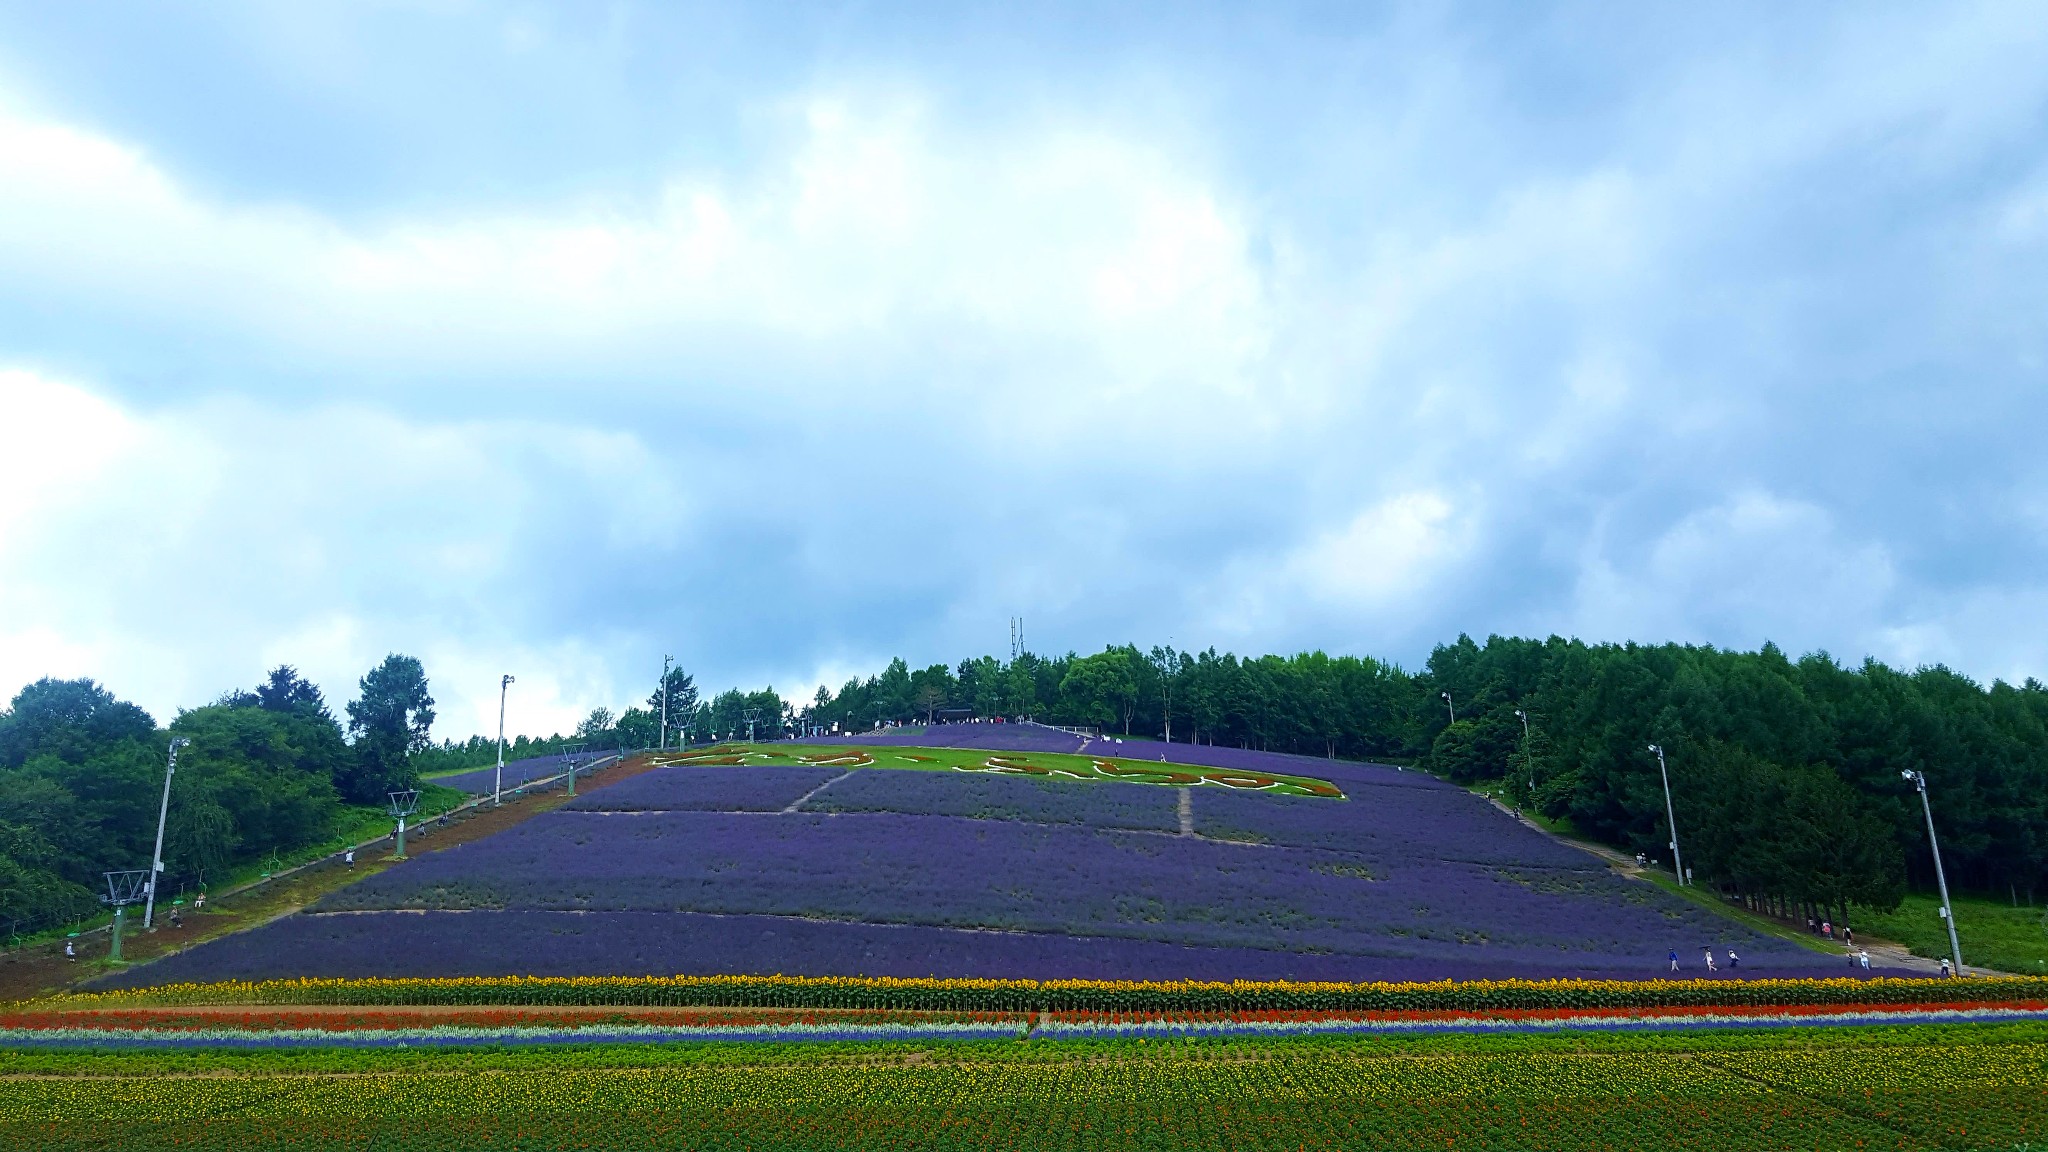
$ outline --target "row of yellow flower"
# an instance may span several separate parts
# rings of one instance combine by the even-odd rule
[[[146,1135],[207,1147],[231,1147],[257,1124],[267,1142],[304,1134],[310,1146],[343,1132],[357,1145],[397,1148],[510,1146],[659,1147],[1182,1148],[1344,1147],[1571,1148],[1915,1145],[2006,1147],[2042,1138],[2048,1118],[2041,1043],[1768,1049],[1701,1055],[1685,1050],[1622,1052],[1531,1051],[1376,1057],[1339,1050],[1237,1044],[1223,1060],[1201,1046],[1125,1046],[1113,1060],[1098,1051],[1063,1060],[976,1054],[919,1063],[837,1060],[579,1068],[582,1052],[562,1051],[558,1068],[455,1068],[429,1077],[379,1070],[372,1056],[359,1073],[312,1075],[282,1060],[273,1074],[244,1067],[229,1075],[164,1078],[136,1068],[111,1076],[0,1079],[0,1133],[54,1148],[76,1135],[140,1146],[139,1123],[162,1125]],[[584,1124],[573,1145],[555,1138],[569,1121]],[[460,1127],[479,1118],[506,1126],[487,1133]]]
[[[1945,979],[1585,980],[1496,980],[1395,983],[1116,981],[727,975],[656,977],[507,977],[318,979],[173,985],[65,996],[56,1002],[80,1006],[237,1004],[422,1005],[544,1005],[871,1008],[967,1011],[1064,1011],[1457,1010],[1838,1004],[1994,1003],[2048,999],[2048,978]]]

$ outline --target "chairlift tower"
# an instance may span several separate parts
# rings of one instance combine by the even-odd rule
[[[575,743],[562,746],[561,752],[566,762],[567,772],[567,794],[572,799],[575,795],[576,773],[578,769],[577,757],[583,750],[585,745],[581,743]]]
[[[420,794],[417,790],[405,790],[388,793],[388,807],[390,814],[397,820],[396,833],[396,851],[394,859],[401,860],[407,859],[405,851],[406,820],[416,812]]]
[[[145,901],[152,886],[152,870],[105,871],[107,894],[101,901],[114,908],[114,919],[111,932],[110,961],[121,962],[123,934],[127,906]]]

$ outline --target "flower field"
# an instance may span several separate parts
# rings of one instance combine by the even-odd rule
[[[902,1149],[1593,1149],[2020,1148],[2048,1138],[2048,1024],[2024,1023],[1604,1034],[1441,1034],[847,1042],[786,1045],[679,1044],[272,1050],[15,1050],[0,1084],[0,1141],[12,1147],[259,1149]]]
[[[1341,788],[1267,764],[1230,765],[1198,783],[1159,788],[1160,764],[1089,757],[1057,762],[1049,754],[925,753],[895,746],[717,747],[657,758],[666,763],[480,840],[425,854],[334,892],[303,913],[102,979],[105,986],[284,977],[725,974],[848,976],[1360,981],[1542,977],[1660,977],[1673,950],[1690,975],[1704,948],[1741,954],[1743,977],[1820,974],[1834,967],[1827,958],[1612,873],[1596,858],[1556,843],[1461,790],[1380,766],[1327,764]]]

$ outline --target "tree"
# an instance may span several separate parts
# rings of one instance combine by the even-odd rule
[[[156,731],[155,721],[138,706],[119,700],[91,679],[63,681],[45,677],[21,689],[0,718],[0,767],[19,767],[35,756],[49,755],[69,763],[80,763],[99,751],[123,741],[145,739]]]
[[[254,694],[256,705],[269,711],[302,715],[332,722],[332,718],[319,688],[303,678],[290,665],[281,665],[270,672],[265,683],[257,687]]]
[[[621,747],[632,748],[653,747],[657,742],[660,724],[659,717],[651,711],[636,707],[629,708],[618,718],[613,727],[613,737]]]
[[[647,700],[647,711],[656,718],[657,731],[664,716],[671,731],[683,727],[695,712],[699,699],[699,693],[692,676],[679,667],[669,670],[664,680]],[[664,742],[665,734],[657,732],[656,744]]]
[[[356,803],[379,803],[387,793],[412,787],[417,783],[417,774],[408,757],[431,747],[430,730],[435,717],[434,704],[420,660],[394,653],[364,676],[359,683],[360,697],[347,706],[349,734],[354,738],[355,761],[341,791]]]
[[[595,708],[577,725],[576,736],[587,743],[598,745],[610,743],[615,735],[616,717],[609,708],[600,706]]]
[[[1176,688],[1184,676],[1189,663],[1188,658],[1170,647],[1155,646],[1149,655],[1148,660],[1158,679],[1163,737],[1166,743],[1172,743],[1173,698]]]

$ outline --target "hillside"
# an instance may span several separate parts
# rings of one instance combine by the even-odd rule
[[[1555,843],[1460,789],[1394,768],[1214,749],[1146,748],[1232,761],[1208,771],[1126,758],[925,747],[779,745],[724,748],[655,758],[662,766],[476,843],[425,855],[331,895],[308,911],[111,978],[110,985],[303,976],[718,973],[1351,980],[1508,976],[1659,976],[1674,949],[1695,975],[1703,947],[1740,953],[1743,974],[1836,974],[1833,962],[1612,874],[1602,860]],[[1043,730],[1016,729],[1000,735],[1051,742]]]

